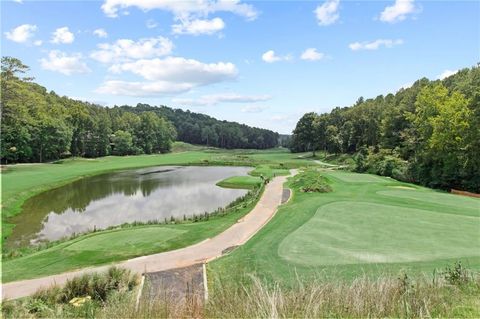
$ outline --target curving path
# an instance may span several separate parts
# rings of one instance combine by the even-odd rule
[[[253,210],[229,228],[215,237],[203,241],[194,245],[176,250],[140,257],[113,264],[117,266],[126,268],[138,273],[154,272],[188,266],[201,262],[207,262],[221,256],[222,251],[230,247],[244,244],[268,222],[273,217],[281,203],[283,190],[283,185],[288,176],[280,176],[274,178],[266,187],[262,196]],[[13,299],[31,295],[39,289],[55,285],[63,285],[67,280],[85,273],[103,271],[107,270],[112,264],[103,266],[87,268],[55,275],[38,278],[7,283],[2,285],[2,299]],[[291,174],[294,175],[298,172],[292,169]]]

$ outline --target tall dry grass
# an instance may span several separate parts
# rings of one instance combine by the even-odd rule
[[[405,275],[398,277],[384,276],[373,279],[366,276],[350,281],[337,281],[318,279],[307,281],[298,279],[292,286],[286,287],[269,283],[255,276],[248,276],[249,280],[243,285],[220,278],[213,278],[210,283],[209,299],[204,303],[203,294],[187,294],[179,298],[178,294],[161,293],[153,299],[143,297],[137,309],[135,305],[135,291],[123,292],[116,290],[109,295],[106,302],[84,305],[85,309],[71,310],[67,304],[62,307],[54,305],[52,311],[48,312],[50,318],[80,317],[103,318],[294,318],[377,318],[381,317],[398,318],[480,318],[480,279],[478,275],[454,268],[449,273],[416,277],[412,279]],[[42,317],[41,312],[36,314],[18,308],[10,311],[11,317]]]

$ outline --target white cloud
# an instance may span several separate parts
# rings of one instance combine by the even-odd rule
[[[210,20],[206,19],[199,19],[183,21],[179,24],[172,25],[172,30],[174,34],[189,34],[196,35],[205,34],[210,35],[215,33],[221,30],[225,27],[225,23],[222,19],[217,17]]]
[[[272,63],[280,61],[286,61],[291,59],[291,57],[290,55],[280,56],[276,55],[274,51],[273,50],[269,50],[262,55],[262,60],[268,63]]]
[[[41,46],[43,43],[43,41],[41,40],[37,40],[32,43],[36,46]]]
[[[142,59],[162,56],[170,54],[174,46],[172,42],[167,38],[166,38],[160,36],[155,38],[143,38],[136,41],[129,39],[120,39],[111,44],[107,43],[98,44],[97,46],[99,50],[92,52],[90,57],[102,63],[112,63],[126,61],[130,59]]]
[[[219,82],[235,78],[239,72],[233,63],[227,62],[221,62],[208,64],[192,59],[186,59],[182,57],[168,57],[164,59],[144,59],[126,63],[113,65],[110,69],[112,72],[117,73],[128,71],[151,81],[166,80],[172,82],[186,82],[204,85],[211,83]]]
[[[61,44],[59,43],[68,44],[73,43],[75,38],[74,33],[70,32],[68,27],[63,27],[56,29],[53,33],[51,42],[54,43]]]
[[[302,60],[317,61],[323,59],[325,56],[325,54],[320,52],[318,52],[316,48],[308,48],[301,54],[301,58]]]
[[[191,34],[195,35],[202,34],[213,34],[224,28],[225,24],[222,19],[218,18],[208,19],[208,16],[217,12],[229,12],[244,17],[248,20],[254,20],[259,14],[252,5],[243,3],[238,0],[206,0],[188,1],[166,0],[105,0],[101,8],[108,17],[118,17],[119,10],[123,10],[129,7],[136,7],[145,11],[156,9],[167,11],[172,13],[176,24],[172,25],[172,31],[176,34]]]
[[[250,20],[255,19],[258,15],[258,13],[252,5],[242,3],[238,0],[232,0],[188,1],[166,0],[105,0],[101,7],[105,14],[110,17],[117,17],[119,10],[128,8],[129,7],[136,7],[142,10],[147,11],[154,9],[158,9],[168,11],[173,13],[176,19],[196,17],[207,17],[209,14],[217,12],[230,12],[246,18]]]
[[[51,50],[48,55],[48,59],[42,58],[40,61],[42,68],[48,70],[61,73],[66,75],[70,75],[76,73],[87,73],[91,71],[83,60],[82,55],[77,53],[69,55],[66,53],[56,50]]]
[[[117,95],[134,96],[153,96],[175,94],[186,92],[194,87],[194,85],[190,83],[176,83],[165,81],[143,82],[129,82],[125,81],[111,80],[104,83],[97,89],[95,91],[96,93]]]
[[[268,95],[256,95],[258,96],[241,95],[234,93],[223,93],[221,94],[204,95],[196,99],[187,98],[189,99],[174,99],[174,102],[181,104],[195,106],[211,106],[216,105],[222,103],[253,103],[266,101],[272,98]]]
[[[418,9],[415,5],[413,0],[395,0],[395,3],[391,6],[387,6],[384,10],[380,15],[380,20],[384,22],[393,23],[401,21],[406,19],[407,15],[418,11]]]
[[[94,29],[93,34],[100,38],[106,38],[108,37],[108,33],[102,28],[100,28],[95,30]]]
[[[150,82],[107,81],[101,87],[97,89],[97,92],[110,94],[140,96],[152,96],[170,94],[175,94],[189,91],[193,88],[235,79],[238,73],[238,71],[234,64],[227,62],[222,62],[206,64],[192,59],[187,59],[180,57],[169,57],[162,59],[145,59],[119,64],[112,65],[109,70],[114,73],[130,72],[142,77]]]
[[[387,48],[391,48],[394,46],[403,44],[403,40],[401,39],[394,40],[388,39],[377,39],[377,40],[369,42],[368,41],[364,42],[356,42],[349,44],[349,48],[354,51],[363,50],[376,50],[383,46]]]
[[[315,10],[314,12],[318,21],[318,24],[324,26],[330,25],[336,22],[339,18],[339,14],[338,12],[340,0],[328,0],[323,3],[323,4],[318,6]]]
[[[24,24],[15,28],[10,31],[5,32],[5,36],[10,40],[19,43],[23,43],[27,42],[30,38],[32,38],[37,30],[38,29],[36,25]]]
[[[457,70],[445,70],[445,71],[438,75],[437,78],[438,79],[442,80],[455,74],[459,71]]]
[[[23,4],[23,0],[12,0],[15,2],[20,3],[18,4]]]
[[[246,113],[258,113],[262,112],[267,109],[268,109],[268,106],[260,105],[248,105],[241,109],[241,112]]]

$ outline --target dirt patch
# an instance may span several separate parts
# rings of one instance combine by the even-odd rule
[[[194,298],[198,300],[198,302],[203,302],[205,294],[203,271],[203,264],[199,263],[191,266],[163,271],[148,273],[145,274],[145,282],[142,295],[142,301],[152,302],[160,300],[171,301],[181,303]]]

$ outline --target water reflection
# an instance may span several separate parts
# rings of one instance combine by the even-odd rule
[[[166,218],[187,216],[211,211],[224,206],[247,192],[243,190],[221,188],[215,185],[219,181],[230,176],[245,175],[250,169],[244,167],[155,167],[144,169],[132,170],[101,175],[82,179],[64,186],[41,194],[32,198],[25,203],[20,214],[11,219],[16,226],[6,245],[12,246],[23,245],[41,240],[54,240],[77,233],[85,232],[94,228],[101,229],[111,226],[137,221],[162,220]]]

